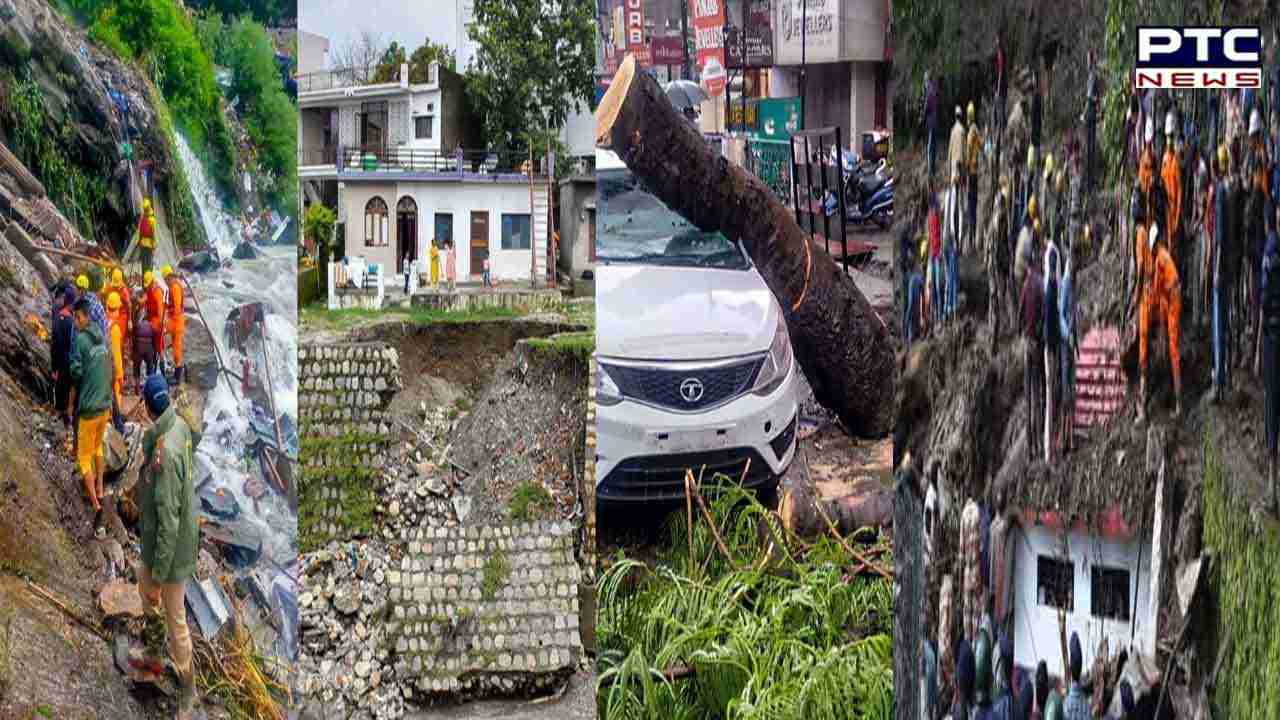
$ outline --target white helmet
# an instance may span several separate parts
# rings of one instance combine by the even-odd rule
[[[1154,223],[1150,227],[1148,238],[1149,250],[1154,250],[1159,233],[1159,229],[1158,224]]]
[[[1173,111],[1169,111],[1166,115],[1165,125],[1165,129],[1164,131],[1166,136],[1170,136],[1174,135],[1176,126],[1175,117]]]
[[[1258,134],[1261,130],[1261,118],[1259,109],[1255,108],[1251,111],[1249,125],[1249,135],[1253,135]]]
[[[1144,141],[1149,144],[1149,143],[1153,142],[1154,136],[1154,127],[1153,118],[1149,115],[1148,115],[1145,122]]]

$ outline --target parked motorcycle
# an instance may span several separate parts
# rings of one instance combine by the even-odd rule
[[[890,173],[886,159],[881,158],[876,162],[860,159],[847,152],[841,152],[846,220],[855,223],[875,222],[881,229],[886,229],[892,224],[895,181]],[[833,215],[837,207],[837,199],[830,193],[823,204],[828,216]]]

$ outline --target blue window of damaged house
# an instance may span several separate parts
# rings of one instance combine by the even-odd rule
[[[510,250],[531,249],[530,215],[526,214],[502,214],[502,228],[501,249]]]

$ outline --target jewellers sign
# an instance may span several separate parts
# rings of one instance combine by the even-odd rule
[[[841,9],[841,0],[777,0],[778,10],[778,21],[774,35],[775,39],[776,64],[797,65],[804,59],[807,63],[839,61],[840,48],[839,20]]]

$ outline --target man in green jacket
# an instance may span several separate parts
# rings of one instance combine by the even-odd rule
[[[197,702],[194,682],[191,637],[186,621],[185,582],[195,574],[199,537],[194,482],[193,449],[193,431],[170,402],[167,383],[163,375],[156,373],[147,378],[143,391],[145,405],[154,424],[143,436],[143,463],[139,475],[142,563],[138,571],[139,590],[145,609],[156,614],[163,606],[170,650],[182,687],[177,718],[190,718]]]
[[[104,435],[111,415],[113,370],[110,355],[100,326],[90,318],[90,302],[85,298],[80,298],[73,307],[77,331],[71,354],[69,371],[74,390],[67,411],[77,418],[76,451],[77,466],[82,476],[85,489],[95,513],[100,512],[105,462],[103,447]]]

